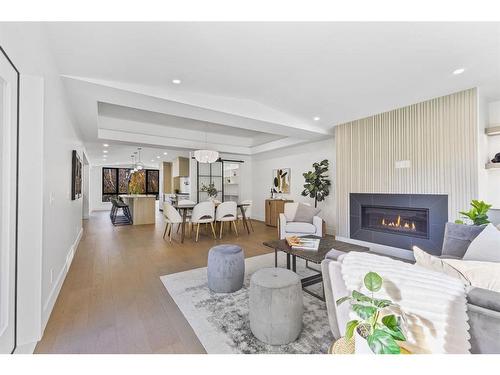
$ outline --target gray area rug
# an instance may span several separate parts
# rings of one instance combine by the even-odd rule
[[[304,304],[303,329],[298,339],[294,342],[286,345],[274,346],[263,343],[254,337],[250,329],[249,320],[249,280],[253,272],[265,267],[274,267],[274,253],[245,259],[245,278],[244,287],[235,293],[227,294],[218,294],[210,291],[207,286],[207,268],[201,268],[179,273],[162,276],[161,280],[191,326],[208,354],[233,353],[326,353],[333,340],[329,326],[325,303],[303,291]],[[302,277],[315,273],[307,269],[304,261],[297,259],[297,273]],[[284,254],[280,253],[279,264],[282,268],[286,263]],[[321,284],[314,286],[321,290]]]

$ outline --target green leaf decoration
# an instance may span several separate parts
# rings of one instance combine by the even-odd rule
[[[372,299],[364,294],[354,290],[352,293],[352,298],[357,301],[360,302],[364,302],[371,303],[372,301]]]
[[[488,216],[487,214],[492,205],[488,204],[483,201],[475,200],[471,200],[471,206],[472,208],[468,211],[462,211],[458,212],[462,215],[462,217],[467,219],[471,221],[475,225],[484,225],[489,223]],[[461,220],[454,221],[459,224],[465,223]]]
[[[347,339],[351,339],[353,337],[354,329],[358,326],[359,322],[358,320],[352,320],[348,322],[346,326],[346,330],[345,335]]]
[[[337,306],[351,299],[351,297],[350,296],[347,296],[343,297],[337,300],[336,302]]]
[[[384,331],[379,329],[375,329],[372,334],[368,336],[367,340],[368,344],[372,351],[376,354],[400,354],[400,348],[392,336],[388,333]]]
[[[370,320],[376,313],[377,312],[377,308],[376,307],[357,304],[353,304],[352,307],[353,311],[362,319],[366,321]]]
[[[403,333],[400,327],[400,322],[398,318],[393,314],[390,315],[385,316],[382,318],[382,322],[383,326],[382,325],[381,329],[390,334],[395,340],[403,341],[407,340]]]
[[[365,275],[364,279],[364,283],[367,289],[372,292],[376,292],[380,290],[382,286],[382,279],[377,273],[373,272],[370,272]]]
[[[373,304],[379,308],[385,308],[385,307],[393,305],[393,302],[389,300],[383,299],[373,299]]]

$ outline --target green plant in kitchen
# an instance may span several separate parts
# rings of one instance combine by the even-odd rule
[[[358,334],[366,340],[371,350],[376,354],[397,354],[401,353],[401,348],[396,341],[407,341],[401,327],[401,317],[389,312],[388,308],[397,306],[392,301],[384,299],[378,299],[374,298],[374,293],[380,290],[384,281],[381,276],[374,272],[370,272],[365,275],[363,282],[366,288],[371,292],[371,296],[366,295],[358,291],[353,291],[351,295],[341,298],[337,302],[337,306],[345,302],[350,301],[352,309],[360,319],[350,320],[346,325],[346,338],[351,339],[354,334],[354,330],[357,330]],[[383,312],[388,312],[385,316]]]
[[[483,201],[476,200],[472,200],[471,205],[472,208],[468,211],[461,211],[459,212],[466,221],[462,220],[456,220],[455,223],[460,224],[472,223],[474,225],[482,225],[490,223],[487,213],[492,206],[491,204],[488,204]]]
[[[328,171],[329,163],[327,159],[326,159],[318,163],[317,162],[313,164],[314,170],[303,173],[305,180],[304,189],[301,194],[303,196],[308,196],[315,200],[315,207],[317,207],[317,203],[324,200],[329,194],[329,188],[331,183],[327,175]]]
[[[218,193],[214,183],[209,183],[208,185],[204,184],[202,184],[202,186],[200,190],[202,192],[206,192],[210,198],[214,198],[216,197]]]

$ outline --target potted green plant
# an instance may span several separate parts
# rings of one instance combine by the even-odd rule
[[[329,188],[331,183],[327,175],[329,164],[328,160],[326,159],[318,163],[317,162],[313,164],[314,170],[303,173],[305,180],[304,189],[301,194],[303,196],[308,196],[315,200],[315,207],[317,207],[317,203],[324,200],[329,194]]]
[[[477,226],[489,224],[490,222],[487,214],[492,205],[488,204],[483,201],[476,200],[472,200],[470,204],[472,208],[468,211],[462,211],[458,212],[462,215],[462,219],[456,220],[455,223],[458,224],[462,224],[477,225]]]
[[[366,288],[371,292],[370,297],[358,291],[353,291],[351,295],[341,298],[337,302],[337,306],[349,300],[352,309],[359,318],[349,321],[346,325],[346,331],[345,335],[348,340],[355,336],[355,353],[396,354],[402,353],[397,341],[407,341],[401,326],[402,316],[398,316],[391,311],[398,306],[391,301],[386,299],[378,299],[374,297],[374,293],[379,291],[382,287],[383,281],[382,277],[374,272],[370,272],[365,275],[363,282]]]
[[[213,200],[217,196],[218,192],[214,184],[215,183],[209,183],[208,185],[204,184],[203,183],[200,190],[201,192],[205,192],[208,194],[209,200]]]

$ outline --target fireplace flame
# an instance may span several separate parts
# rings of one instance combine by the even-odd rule
[[[395,228],[400,228],[413,231],[416,231],[416,227],[414,221],[410,222],[402,220],[400,215],[398,215],[397,219],[394,221],[386,221],[385,217],[384,219],[383,217],[381,224],[384,226]]]

